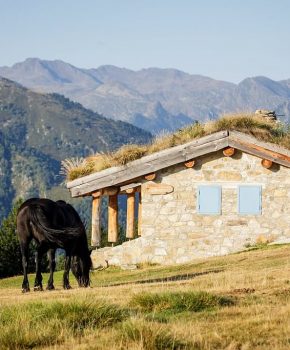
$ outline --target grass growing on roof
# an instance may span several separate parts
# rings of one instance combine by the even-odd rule
[[[71,181],[79,177],[103,170],[111,167],[123,165],[147,155],[179,145],[184,144],[198,138],[223,130],[234,130],[249,134],[262,141],[274,143],[290,149],[290,132],[289,128],[279,123],[275,123],[255,114],[245,114],[226,115],[215,121],[212,121],[204,124],[194,123],[174,133],[157,136],[151,144],[145,145],[126,145],[122,147],[114,153],[99,153],[83,159],[67,159],[62,162],[62,173],[66,175],[67,181]]]

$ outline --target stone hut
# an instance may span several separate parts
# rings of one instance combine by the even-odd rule
[[[117,219],[118,215],[117,198],[118,194],[127,194],[127,241],[121,245],[96,249],[92,255],[94,267],[102,265],[128,265],[147,262],[164,264],[185,263],[197,258],[223,255],[241,250],[250,245],[260,242],[290,242],[290,151],[274,144],[262,142],[251,136],[235,131],[222,131],[195,140],[191,142],[142,157],[125,165],[111,168],[71,181],[67,185],[73,197],[91,195],[92,199],[92,245],[98,247],[100,240],[100,200],[102,196],[109,196],[108,205],[108,240],[113,245],[117,240],[118,224]],[[134,238],[134,219],[138,215],[138,237]],[[139,198],[137,211],[135,202]]]

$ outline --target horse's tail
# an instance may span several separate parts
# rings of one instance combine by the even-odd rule
[[[60,247],[64,247],[68,243],[75,240],[83,235],[83,230],[81,225],[73,227],[55,228],[48,227],[47,223],[45,221],[45,216],[41,208],[37,205],[30,205],[29,208],[30,217],[31,221],[31,225],[40,233],[44,235],[45,239],[49,242],[57,245]]]

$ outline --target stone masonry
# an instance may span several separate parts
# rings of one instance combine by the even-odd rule
[[[182,164],[170,167],[159,172],[154,182],[168,184],[174,186],[174,192],[166,195],[149,195],[142,190],[142,237],[136,239],[111,248],[102,248],[93,252],[92,257],[94,267],[106,265],[106,259],[110,265],[130,265],[140,263],[156,263],[163,264],[186,263],[194,259],[226,254],[243,250],[246,246],[261,242],[290,241],[290,169],[282,166],[275,165],[270,169],[266,169],[261,166],[261,159],[254,156],[237,151],[233,157],[224,157],[221,151],[198,158],[195,168],[187,168]],[[198,185],[220,185],[222,189],[222,215],[202,215],[197,213],[197,189]],[[262,185],[262,215],[239,215],[238,210],[238,185]]]

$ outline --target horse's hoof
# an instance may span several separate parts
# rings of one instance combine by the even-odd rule
[[[46,290],[51,290],[49,291],[55,290],[55,287],[52,285],[48,285],[46,288]]]
[[[69,285],[68,285],[64,286],[65,291],[66,290],[69,290],[73,288]]]
[[[22,293],[25,293],[30,292],[30,288],[22,288]]]
[[[34,291],[43,291],[43,287],[41,286],[35,286],[34,289]]]

